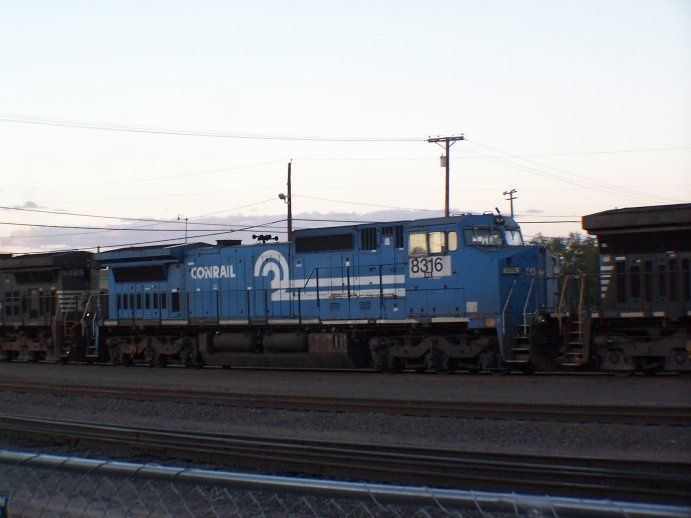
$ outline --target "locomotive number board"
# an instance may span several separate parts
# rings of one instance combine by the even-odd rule
[[[452,273],[451,260],[451,256],[433,256],[429,257],[413,257],[409,259],[409,278],[434,278],[450,276]]]

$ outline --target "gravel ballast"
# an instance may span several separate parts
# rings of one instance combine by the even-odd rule
[[[2,364],[0,374],[3,380],[142,387],[143,400],[136,401],[106,397],[65,396],[7,391],[0,392],[0,412],[153,428],[203,432],[313,439],[343,442],[359,442],[479,451],[513,452],[554,455],[691,461],[691,426],[668,426],[463,418],[420,417],[353,412],[348,413],[232,407],[144,400],[147,387],[187,390],[214,390],[239,393],[286,394],[426,400],[528,402],[586,404],[598,401],[608,404],[630,405],[643,403],[658,406],[691,406],[691,379],[676,376],[619,378],[604,376],[474,376],[461,374],[452,376],[329,372],[245,371],[127,368],[100,366],[78,366]],[[11,449],[13,441],[0,438],[1,447]]]

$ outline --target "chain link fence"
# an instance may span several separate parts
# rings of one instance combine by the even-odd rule
[[[15,452],[0,449],[0,517],[195,517],[395,517],[478,516],[568,516],[576,514],[598,516],[691,516],[691,507],[657,505],[465,491],[373,484],[338,482],[326,480],[258,475],[172,467]]]

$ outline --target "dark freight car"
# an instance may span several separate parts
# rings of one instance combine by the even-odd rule
[[[74,354],[84,354],[84,350],[78,351],[78,344],[84,342],[79,338],[83,335],[84,317],[88,313],[93,286],[97,286],[97,274],[92,267],[93,254],[86,252],[58,253],[15,256],[6,256],[0,259],[0,360],[16,359],[29,361],[50,360],[64,360]]]
[[[583,228],[598,238],[600,258],[599,303],[587,316],[598,361],[602,369],[627,374],[637,370],[652,372],[659,370],[676,371],[691,371],[691,339],[689,318],[691,314],[691,203],[609,210],[583,217]]]

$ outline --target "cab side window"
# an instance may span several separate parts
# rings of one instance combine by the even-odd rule
[[[409,255],[427,255],[428,251],[427,246],[427,237],[426,233],[412,233],[409,237]]]
[[[446,241],[444,232],[431,232],[428,234],[429,240],[429,250],[431,254],[439,254],[444,252],[446,247],[445,248]]]
[[[409,236],[409,255],[413,256],[418,255],[443,254],[449,251],[456,251],[458,248],[458,237],[455,231],[446,232],[444,231],[411,233]]]

